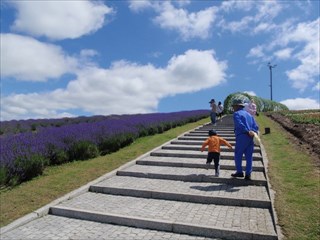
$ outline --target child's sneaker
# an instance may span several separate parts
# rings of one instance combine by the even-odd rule
[[[205,169],[208,170],[210,167],[210,163],[206,163]]]
[[[220,170],[220,166],[219,165],[216,171],[215,169],[215,176],[218,177],[219,177]]]

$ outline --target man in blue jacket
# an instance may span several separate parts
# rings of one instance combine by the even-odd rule
[[[251,180],[252,165],[253,157],[254,144],[253,140],[254,132],[258,132],[259,129],[254,117],[244,110],[245,104],[243,99],[233,99],[232,106],[234,110],[233,117],[235,129],[236,142],[235,149],[235,160],[236,172],[230,175],[233,177],[244,177],[242,169],[242,159],[244,153],[246,161],[245,180]]]

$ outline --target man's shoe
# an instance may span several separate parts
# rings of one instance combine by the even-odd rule
[[[234,173],[230,175],[233,177],[244,177],[244,175],[241,171],[241,173]]]
[[[251,175],[246,175],[245,178],[245,180],[251,180]]]

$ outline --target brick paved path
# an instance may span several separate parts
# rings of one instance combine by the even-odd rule
[[[259,147],[255,147],[253,168],[252,181],[231,178],[230,174],[234,172],[233,151],[222,146],[221,159],[221,172],[220,177],[214,177],[213,165],[209,170],[205,170],[206,152],[200,152],[201,143],[207,138],[208,129],[213,129],[212,125],[208,124],[186,133],[114,171],[110,173],[29,215],[1,229],[1,239],[105,239],[109,240],[134,239],[188,239],[192,240],[203,239],[278,239],[269,191],[265,170],[263,155]],[[234,145],[234,138],[232,116],[227,116],[214,127],[220,135]]]

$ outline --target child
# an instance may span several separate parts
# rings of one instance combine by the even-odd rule
[[[209,130],[209,137],[202,145],[201,151],[202,153],[207,145],[208,147],[208,151],[207,160],[206,165],[207,163],[207,168],[208,170],[210,163],[211,165],[212,160],[214,160],[215,172],[215,176],[218,177],[219,177],[220,168],[219,164],[220,156],[220,145],[222,144],[226,145],[231,149],[232,149],[232,145],[224,139],[218,136],[215,130]]]

